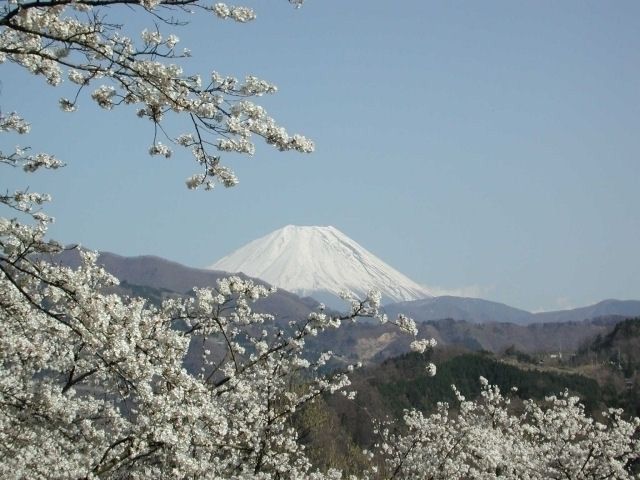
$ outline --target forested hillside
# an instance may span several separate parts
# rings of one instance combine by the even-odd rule
[[[379,439],[374,418],[387,418],[399,423],[407,410],[416,408],[425,414],[433,414],[440,402],[445,402],[457,409],[459,393],[469,400],[477,399],[483,390],[479,378],[483,377],[511,398],[510,410],[515,413],[523,411],[523,400],[534,399],[539,401],[566,391],[578,397],[590,415],[602,420],[602,412],[612,405],[626,407],[626,415],[632,414],[630,402],[624,389],[617,392],[599,384],[597,379],[578,373],[579,369],[567,368],[564,372],[524,365],[520,367],[507,363],[489,352],[474,352],[455,347],[437,349],[426,356],[438,365],[437,375],[431,376],[424,369],[426,358],[424,354],[412,353],[388,359],[381,364],[357,371],[353,377],[353,387],[358,393],[353,401],[337,396],[328,397],[304,410],[297,418],[305,433],[304,440],[309,446],[313,458],[323,466],[334,465],[352,472],[363,467],[367,461],[360,453],[362,449],[371,448]]]

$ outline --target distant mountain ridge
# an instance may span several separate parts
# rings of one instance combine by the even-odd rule
[[[450,318],[475,323],[501,322],[523,325],[542,322],[569,322],[614,315],[625,316],[640,316],[640,300],[605,300],[594,305],[568,310],[534,313],[500,303],[477,298],[450,296],[433,296],[426,287],[421,286],[379,259],[334,227],[304,226],[289,225],[249,243],[214,263],[208,268],[233,272],[240,272],[305,297],[309,296],[336,309],[344,308],[344,303],[337,298],[340,291],[349,290],[362,298],[373,288],[381,291],[386,311],[391,317],[403,312],[418,321],[430,321]]]
[[[472,323],[510,323],[520,325],[543,323],[577,322],[600,317],[615,316],[624,318],[640,316],[640,301],[632,300],[605,300],[596,304],[571,310],[564,310],[552,312],[532,313],[500,303],[481,299],[449,296],[431,298],[388,304],[382,308],[390,317],[402,313],[422,322],[450,319]],[[188,294],[193,287],[215,286],[217,279],[230,275],[226,272],[188,267],[159,257],[151,256],[126,257],[103,251],[97,261],[121,281],[130,286],[148,287],[181,295]],[[259,303],[260,310],[290,319],[303,318],[318,308],[319,304],[314,298],[303,298],[280,288],[277,292]],[[55,261],[71,266],[78,266],[80,257],[75,249],[64,252],[56,257]],[[266,283],[261,280],[255,280],[260,283]]]
[[[391,267],[334,227],[288,225],[249,243],[211,265],[212,269],[234,272],[242,272],[303,296],[310,296],[333,305],[340,291],[349,290],[363,298],[371,288],[380,290],[384,303],[429,298],[433,295],[425,288]]]
[[[415,318],[418,323],[420,337],[435,337],[441,346],[456,345],[473,350],[487,350],[499,352],[512,345],[522,352],[574,350],[599,335],[607,335],[615,324],[630,316],[629,311],[640,311],[640,302],[607,300],[595,305],[574,310],[535,314],[486,300],[455,297],[437,297],[411,302],[403,302],[385,306],[386,314],[393,315],[402,312]],[[97,261],[121,281],[120,293],[148,298],[154,302],[173,295],[187,295],[194,286],[203,287],[216,285],[216,280],[229,274],[225,272],[192,268],[154,256],[125,257],[103,251]],[[357,322],[309,340],[309,347],[318,352],[330,349],[346,361],[373,362],[408,352],[411,338],[386,325],[369,322]],[[271,296],[256,303],[255,310],[275,315],[279,323],[303,319],[318,308],[318,302],[310,298],[302,298],[284,290],[279,290]],[[79,265],[78,250],[71,250],[54,257],[54,261],[73,267]],[[623,311],[621,315],[612,314],[594,320],[581,317],[604,311]],[[551,321],[555,316],[564,320],[557,323]],[[580,317],[579,321],[570,320],[574,317]]]
[[[417,321],[430,321],[448,318],[476,323],[487,323],[494,322],[519,324],[575,322],[601,317],[612,316],[631,317],[640,315],[640,301],[634,300],[621,300],[609,299],[590,306],[567,310],[533,313],[496,302],[474,298],[447,296],[442,296],[429,299],[397,303],[385,306],[386,312],[390,315],[405,314]]]

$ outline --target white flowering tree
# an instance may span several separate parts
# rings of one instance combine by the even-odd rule
[[[252,312],[251,303],[271,293],[263,287],[234,276],[220,281],[214,288],[195,289],[191,298],[170,300],[156,308],[139,298],[126,298],[107,292],[118,281],[99,266],[95,253],[81,252],[81,266],[75,270],[55,264],[55,255],[63,248],[45,235],[51,219],[41,210],[50,197],[36,192],[7,190],[0,202],[0,328],[0,478],[319,478],[340,476],[337,472],[313,473],[289,418],[297,409],[325,392],[334,392],[350,384],[345,372],[323,375],[318,372],[331,356],[329,352],[312,359],[304,355],[305,338],[360,316],[386,318],[378,313],[380,295],[374,292],[362,301],[346,296],[350,308],[345,315],[333,317],[320,311],[287,326],[276,323],[271,316]],[[276,92],[276,87],[251,75],[242,81],[213,72],[203,76],[183,73],[179,63],[189,52],[177,49],[178,37],[161,29],[177,28],[190,13],[205,13],[243,23],[256,17],[251,9],[197,0],[9,0],[0,6],[0,64],[33,73],[54,87],[67,80],[77,87],[75,96],[58,100],[63,111],[73,111],[85,92],[103,109],[132,105],[157,128],[149,153],[169,157],[174,147],[189,149],[200,170],[186,181],[189,188],[212,188],[216,182],[228,187],[238,183],[232,171],[221,164],[221,155],[230,151],[253,155],[256,137],[280,150],[313,151],[313,143],[301,135],[290,135],[251,99]],[[56,156],[20,148],[0,151],[2,167],[22,169],[26,174],[64,166]],[[125,8],[148,18],[153,27],[131,36],[125,26],[109,21],[111,14]],[[196,339],[207,339],[215,348],[204,350],[199,372],[188,372],[184,367],[189,344]],[[17,112],[0,114],[0,132],[25,135],[30,125]],[[165,129],[164,119],[171,114],[186,118],[189,130],[173,134]],[[405,317],[397,318],[398,327],[415,334],[415,324]]]
[[[373,291],[364,301],[345,295],[349,308],[343,316],[331,316],[321,311],[287,325],[278,324],[270,315],[254,313],[251,304],[271,292],[250,281],[234,277],[221,280],[215,287],[196,289],[190,298],[168,300],[156,308],[140,298],[128,298],[108,292],[118,281],[99,266],[95,254],[82,251],[80,268],[72,269],[54,263],[62,246],[47,237],[46,194],[11,189],[0,196],[0,478],[133,478],[232,478],[237,479],[298,478],[341,478],[340,471],[314,472],[290,420],[296,410],[326,392],[344,391],[349,382],[346,372],[319,373],[331,353],[312,358],[304,354],[306,338],[361,316],[388,321],[379,311],[380,296]],[[178,39],[174,32],[193,11],[243,23],[256,17],[251,9],[198,0],[10,0],[0,3],[0,62],[3,68],[22,69],[55,86],[66,80],[76,87],[74,96],[58,99],[62,110],[71,111],[87,96],[105,110],[128,104],[156,127],[149,153],[168,157],[174,148],[189,150],[199,170],[187,180],[187,187],[211,189],[217,182],[228,187],[237,183],[234,173],[220,162],[225,152],[254,153],[254,141],[260,138],[281,151],[312,152],[314,144],[302,135],[290,135],[252,99],[277,91],[274,85],[250,75],[242,81],[213,72],[202,75],[183,73],[180,63],[190,53],[177,48]],[[586,421],[573,400],[557,399],[550,416],[533,404],[528,405],[526,428],[501,411],[500,401],[493,399],[482,407],[464,403],[455,422],[441,412],[435,416],[407,415],[409,433],[379,447],[386,462],[382,473],[397,477],[460,476],[485,477],[534,465],[548,465],[530,478],[543,478],[560,468],[572,473],[579,457],[579,472],[596,472],[621,477],[631,441],[631,428],[614,411],[611,429]],[[64,166],[52,153],[33,153],[28,147],[1,148],[0,159],[3,168],[22,169],[26,174]],[[148,19],[152,28],[133,34],[109,17],[122,9]],[[0,133],[26,135],[30,124],[17,113],[0,113]],[[209,339],[197,373],[183,367],[190,343]],[[164,126],[167,116],[185,118],[188,129],[172,133]],[[411,320],[401,315],[393,323],[414,336],[417,330]],[[523,438],[498,455],[488,445],[502,445],[516,434]],[[434,341],[416,340],[411,347],[420,353],[434,346]],[[440,458],[447,466],[429,470],[434,458]],[[584,441],[574,450],[567,450],[572,441]],[[435,375],[435,365],[427,364],[428,374]],[[543,462],[558,457],[558,465]]]
[[[460,478],[487,479],[498,477],[508,479],[565,479],[569,480],[590,479],[629,479],[638,477],[632,473],[632,463],[640,461],[639,419],[624,420],[622,410],[610,409],[602,414],[606,423],[598,422],[586,415],[577,397],[570,396],[568,392],[547,398],[541,403],[531,400],[525,401],[522,413],[516,413],[510,406],[510,399],[502,395],[498,387],[489,385],[488,381],[481,377],[482,390],[479,400],[468,401],[453,387],[459,403],[455,411],[445,403],[440,403],[436,412],[427,416],[414,410],[405,412],[406,433],[393,435],[387,426],[382,426],[379,431],[381,439],[376,449],[383,461],[379,472],[382,479],[445,479]]]

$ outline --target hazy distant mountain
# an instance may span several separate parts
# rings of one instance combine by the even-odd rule
[[[210,268],[232,272],[242,272],[250,276],[262,279],[269,283],[304,296],[311,296],[334,305],[337,294],[342,290],[349,290],[363,297],[372,287],[380,290],[383,296],[383,301],[392,302],[428,298],[432,296],[429,291],[385,263],[334,227],[302,226],[289,225],[251,242],[213,264]]]
[[[601,317],[610,316],[632,317],[640,315],[640,301],[605,300],[594,305],[570,310],[533,313],[515,308],[496,302],[473,298],[444,296],[428,299],[397,303],[385,306],[386,312],[390,315],[396,315],[401,312],[419,321],[430,321],[448,318],[476,323],[500,322],[521,324],[562,322],[574,322]]]
[[[555,322],[578,321],[585,319],[601,317],[611,315],[618,315],[628,317],[640,316],[640,301],[634,300],[625,300],[607,299],[593,305],[574,309],[550,312],[535,313],[535,322]]]
[[[535,321],[532,313],[495,302],[474,298],[447,296],[442,296],[429,299],[397,303],[384,306],[387,313],[394,316],[402,312],[417,321],[425,321],[445,319],[449,318],[457,320],[463,320],[476,323],[499,322],[505,322],[519,324],[531,323]]]

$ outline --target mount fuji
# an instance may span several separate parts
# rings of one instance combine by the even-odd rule
[[[425,288],[391,267],[334,227],[288,225],[249,243],[211,265],[210,269],[244,273],[249,276],[259,278],[273,285],[303,296],[309,296],[333,306],[340,291],[348,290],[363,298],[372,287],[379,290],[385,303],[431,298],[432,294]]]

